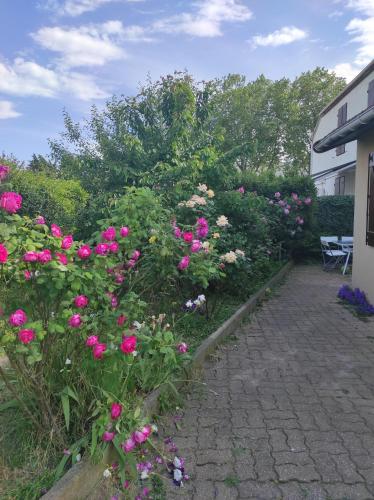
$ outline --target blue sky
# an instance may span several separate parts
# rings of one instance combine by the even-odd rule
[[[63,129],[62,112],[64,108],[77,120],[84,120],[92,104],[102,106],[112,94],[134,94],[149,73],[154,79],[172,71],[186,69],[198,79],[209,79],[231,73],[242,73],[252,80],[262,73],[270,78],[293,77],[318,65],[327,67],[350,80],[374,57],[374,0],[70,0],[0,0],[0,151],[28,161],[33,153],[48,153],[47,138],[56,138]]]

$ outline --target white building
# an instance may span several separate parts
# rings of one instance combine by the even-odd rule
[[[338,127],[330,122],[330,129],[325,125],[324,118],[327,113],[321,116],[313,146],[315,153],[315,165],[317,162],[317,155],[323,156],[337,148],[353,144],[357,147],[357,154],[355,158],[355,205],[354,226],[353,269],[352,279],[354,287],[358,287],[366,293],[370,302],[374,305],[374,70],[374,61],[371,62],[346,88],[334,102],[326,108],[336,113],[346,102],[348,109],[348,120],[341,123]],[[343,176],[344,166],[339,173]]]
[[[355,140],[319,154],[312,149],[310,173],[315,182],[319,196],[339,194],[348,194],[353,195],[355,191],[355,180],[357,149],[357,141]],[[313,143],[317,142],[331,131],[343,125],[352,118],[367,109],[369,96],[374,100],[374,59],[331,103],[322,110],[313,135]]]

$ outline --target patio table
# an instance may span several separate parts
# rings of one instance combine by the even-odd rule
[[[353,253],[353,237],[344,237],[344,238],[334,241],[334,244],[340,247],[341,247],[342,251],[346,252],[347,254],[344,265],[342,274],[345,275],[346,271],[349,261],[350,257]]]

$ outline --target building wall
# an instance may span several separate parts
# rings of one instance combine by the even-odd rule
[[[335,148],[323,153],[317,153],[312,150],[311,157],[311,163],[310,174],[315,174],[319,172],[325,171],[331,168],[339,166],[356,160],[357,150],[357,141],[353,141],[345,145],[345,153],[341,154],[337,156]],[[333,123],[331,120],[331,131],[337,127],[337,119],[335,115]]]
[[[317,190],[318,196],[329,196],[335,194],[335,181],[338,177],[343,176],[345,177],[345,187],[344,194],[349,195],[355,195],[355,170],[349,170],[337,174],[335,173],[329,174],[322,178],[316,180],[315,183]]]
[[[353,286],[365,291],[370,302],[374,305],[374,247],[366,245],[366,225],[367,203],[368,175],[368,159],[369,153],[374,151],[374,131],[368,134],[358,141],[356,176],[355,201],[354,232],[354,245],[353,268]]]

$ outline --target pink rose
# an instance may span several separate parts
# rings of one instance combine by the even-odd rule
[[[108,253],[109,249],[109,245],[105,243],[99,243],[95,248],[95,253],[98,255],[105,255]]]
[[[182,234],[183,240],[187,243],[191,243],[194,237],[193,233],[191,232],[183,232]]]
[[[110,432],[106,431],[103,433],[102,440],[105,442],[109,442],[113,440],[115,435],[115,432]]]
[[[26,262],[34,262],[38,261],[38,253],[34,251],[29,251],[24,254],[23,259]]]
[[[306,205],[310,205],[312,202],[312,198],[308,196],[308,198],[307,196],[304,200],[304,204]]]
[[[87,245],[83,245],[78,249],[77,254],[80,259],[84,260],[88,259],[91,255],[92,252],[90,247]]]
[[[130,354],[134,352],[136,350],[137,340],[136,336],[125,336],[120,346],[120,348],[124,354]]]
[[[68,250],[73,244],[73,240],[74,242],[72,235],[68,235],[64,237],[61,243],[61,248],[64,250]]]
[[[285,208],[283,211],[285,215],[289,215],[290,211],[288,208]]]
[[[121,314],[117,319],[117,325],[119,326],[123,326],[127,319],[127,317],[123,314]]]
[[[4,180],[8,175],[10,171],[10,167],[5,165],[0,165],[0,182]]]
[[[130,259],[127,263],[127,267],[131,269],[131,268],[135,267],[136,263],[137,262],[133,259]]]
[[[128,227],[124,226],[126,227],[121,227],[120,232],[120,236],[124,238],[128,236],[130,231]]]
[[[51,232],[54,237],[61,238],[63,234],[61,229],[58,225],[54,224],[52,224],[51,227]]]
[[[152,429],[150,425],[145,425],[141,430],[141,431],[146,438],[147,438],[151,435],[152,431]]]
[[[3,192],[0,198],[0,207],[6,211],[8,213],[13,214],[15,213],[21,208],[22,204],[22,197],[20,194],[13,192]]]
[[[111,300],[111,307],[113,308],[117,308],[118,306],[118,298],[116,296],[112,295]]]
[[[187,269],[190,263],[190,257],[188,256],[184,256],[181,260],[178,265],[178,269],[180,270],[184,270]]]
[[[242,186],[237,189],[237,190],[240,194],[244,194],[245,192],[245,188]]]
[[[111,406],[111,417],[113,420],[118,419],[121,415],[123,408],[121,404],[117,403],[113,403]]]
[[[209,228],[208,221],[203,217],[197,219],[197,231],[196,231],[198,238],[204,239],[208,234],[209,232]]]
[[[178,353],[179,352],[183,354],[187,352],[188,350],[188,345],[186,343],[183,342],[181,343],[177,346]]]
[[[66,255],[60,252],[56,252],[56,256],[61,264],[66,265],[68,264],[68,259]]]
[[[3,244],[0,244],[0,263],[4,264],[5,263],[7,262],[8,256],[8,252],[6,248]]]
[[[131,435],[124,443],[123,442],[121,446],[124,452],[128,453],[132,451],[135,447],[136,446],[136,442],[132,436]]]
[[[46,222],[44,217],[42,216],[37,216],[35,220],[35,224],[40,225],[44,225]]]
[[[108,246],[110,252],[113,253],[117,253],[119,250],[119,245],[117,241],[113,241],[110,245],[109,243],[109,248]]]
[[[30,329],[24,329],[19,331],[18,336],[19,340],[24,344],[28,344],[34,340],[35,338],[35,334],[34,330]]]
[[[195,253],[199,251],[202,247],[202,243],[198,240],[193,240],[191,247],[191,252]]]
[[[140,258],[141,252],[139,250],[135,250],[132,255],[131,258],[131,259],[136,261]]]
[[[276,192],[274,195],[275,198],[279,199],[281,197],[281,193],[280,192]]]
[[[81,326],[82,322],[82,320],[80,314],[75,314],[71,316],[68,321],[69,326],[73,328],[77,328]]]
[[[103,355],[107,348],[106,344],[102,343],[98,343],[94,345],[92,350],[94,358],[97,359],[102,359]]]
[[[139,431],[135,431],[132,436],[135,443],[140,444],[144,443],[146,441],[148,436],[146,436],[143,432]]]
[[[115,277],[115,283],[119,284],[123,283],[123,282],[125,278],[120,274],[116,274]]]
[[[302,217],[298,216],[297,216],[295,220],[297,224],[302,225],[304,224],[304,219]]]
[[[175,227],[174,230],[174,234],[175,238],[179,239],[180,237],[181,239],[182,233],[182,232],[180,228],[179,227]]]
[[[26,280],[30,280],[32,276],[31,272],[27,270],[24,271],[24,276]]]
[[[76,297],[75,296],[74,303],[77,308],[84,308],[88,305],[89,301],[89,299],[84,295],[80,295]]]
[[[291,193],[291,196],[294,201],[298,200],[298,195],[295,193]]]
[[[49,249],[45,249],[38,253],[38,261],[42,263],[43,264],[45,264],[51,261],[52,259],[52,255],[50,250]]]
[[[102,239],[105,241],[113,241],[116,237],[116,229],[112,226],[111,226],[101,233]]]
[[[97,335],[90,335],[86,340],[86,346],[91,347],[92,347],[98,344],[99,343],[99,339]]]
[[[19,309],[10,315],[9,320],[10,325],[14,327],[18,327],[23,325],[23,324],[27,322],[27,317],[26,313],[21,309]]]

